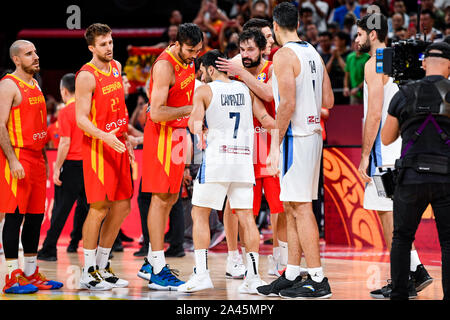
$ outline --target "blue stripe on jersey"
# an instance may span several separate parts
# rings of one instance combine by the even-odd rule
[[[285,175],[292,165],[293,161],[293,138],[291,124],[290,122],[286,133],[284,138],[283,139],[283,176]]]
[[[381,144],[381,123],[373,146],[371,152],[370,157],[369,172],[369,176],[371,177],[375,174],[376,170],[376,167],[382,166],[383,165],[382,161]]]

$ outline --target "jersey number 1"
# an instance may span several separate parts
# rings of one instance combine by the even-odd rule
[[[231,119],[233,118],[237,118],[235,119],[235,123],[234,130],[233,139],[236,139],[237,137],[238,130],[240,121],[240,113],[238,112],[230,112],[229,114],[229,118]]]

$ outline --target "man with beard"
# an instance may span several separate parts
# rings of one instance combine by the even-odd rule
[[[385,122],[390,101],[398,90],[398,86],[394,83],[393,79],[381,73],[376,73],[376,51],[386,47],[385,40],[388,31],[387,20],[383,14],[375,13],[365,16],[357,22],[357,35],[355,42],[361,52],[367,52],[371,57],[366,63],[364,69],[364,84],[363,91],[364,113],[363,135],[362,140],[361,159],[358,171],[365,185],[364,204],[365,209],[377,211],[383,228],[384,237],[387,249],[391,250],[393,231],[393,203],[391,199],[378,196],[375,184],[371,178],[381,166],[394,166],[396,159],[400,157],[401,143],[401,137],[387,147],[381,142],[380,131]],[[414,281],[417,291],[422,290],[433,281],[421,263],[416,250],[413,246],[411,253],[411,281]],[[390,283],[384,287],[371,292],[371,296],[375,298],[389,298],[392,289]],[[416,291],[412,290],[410,294],[414,297]]]
[[[192,110],[192,103],[195,81],[195,72],[194,61],[202,49],[203,34],[197,25],[190,23],[186,23],[179,26],[177,37],[175,44],[167,48],[156,60],[153,65],[148,89],[149,105],[144,133],[144,147],[143,154],[144,164],[142,178],[142,191],[152,193],[151,202],[148,213],[148,226],[150,241],[147,259],[139,271],[140,275],[147,274],[149,281],[148,288],[156,290],[175,290],[184,282],[178,279],[166,263],[164,251],[164,233],[171,208],[177,201],[185,168],[187,146],[186,129],[189,116]]]
[[[112,32],[108,25],[96,23],[86,28],[85,37],[89,49],[93,56],[92,60],[84,65],[76,75],[75,92],[77,125],[85,133],[82,150],[84,179],[86,195],[90,208],[83,227],[84,266],[80,280],[81,289],[98,290],[108,290],[115,287],[124,287],[128,286],[128,281],[118,278],[110,268],[109,255],[122,223],[130,211],[130,202],[133,192],[130,165],[130,161],[134,157],[133,150],[127,136],[128,128],[128,112],[126,107],[120,63],[113,59],[113,45]]]
[[[195,251],[195,265],[194,272],[189,281],[177,287],[179,292],[193,292],[213,287],[207,264],[207,249],[210,243],[209,234],[209,217],[211,209],[222,210],[226,196],[231,208],[236,210],[236,214],[244,232],[242,236],[246,245],[247,253],[247,273],[243,282],[239,287],[239,293],[257,294],[256,287],[266,284],[261,279],[258,271],[259,259],[259,233],[252,213],[253,201],[253,185],[255,181],[253,169],[253,115],[257,118],[266,129],[274,129],[275,120],[268,114],[260,100],[242,82],[230,80],[225,73],[218,70],[216,62],[219,57],[226,57],[216,49],[205,54],[201,60],[202,79],[206,84],[198,88],[194,96],[194,104],[189,123],[189,128],[192,133],[203,135],[203,122],[208,130],[200,169],[194,184],[192,199],[193,238]]]
[[[287,262],[287,254],[286,221],[282,202],[279,200],[280,188],[279,179],[270,175],[266,168],[266,159],[270,146],[270,136],[257,119],[254,119],[255,135],[254,158],[254,167],[256,183],[254,187],[254,196],[253,211],[255,216],[258,216],[260,210],[263,191],[266,199],[269,205],[271,216],[271,221],[273,228],[273,255],[268,256],[269,265],[268,268],[268,274],[276,277],[280,275],[278,271],[284,268]],[[256,28],[248,28],[239,37],[240,54],[242,62],[243,68],[230,61],[219,58],[217,63],[219,70],[235,76],[242,81],[262,100],[269,115],[275,118],[275,107],[272,90],[272,73],[273,69],[272,62],[263,58],[263,54],[267,47],[267,41],[262,32]],[[225,211],[229,211],[228,205]]]
[[[267,166],[272,174],[280,176],[280,199],[283,203],[287,219],[288,259],[286,270],[279,278],[270,284],[258,288],[258,293],[266,296],[277,295],[286,298],[327,298],[332,295],[328,280],[324,275],[320,259],[319,232],[311,201],[317,200],[322,149],[322,131],[320,120],[322,107],[329,109],[333,107],[334,99],[329,77],[324,64],[319,54],[311,44],[300,40],[296,31],[298,26],[298,11],[292,3],[284,2],[275,7],[273,13],[275,39],[281,47],[274,56],[272,82],[273,94],[277,111],[276,124],[277,134],[272,136],[270,152],[267,158]],[[302,279],[300,264],[302,253],[304,253],[307,267],[307,279]]]
[[[45,99],[37,82],[32,76],[40,71],[39,60],[34,44],[25,40],[17,40],[10,47],[10,57],[16,67],[14,72],[5,76],[0,82],[0,162],[1,173],[0,178],[0,212],[6,212],[3,230],[3,243],[8,273],[6,277],[3,292],[16,294],[31,293],[41,290],[57,289],[62,287],[62,283],[48,280],[39,271],[37,264],[37,255],[41,226],[44,216],[46,192],[46,173],[48,176],[48,165],[44,147],[47,140],[47,119]],[[23,226],[21,238],[24,254],[24,270],[19,269],[18,255],[20,227],[23,221]]]

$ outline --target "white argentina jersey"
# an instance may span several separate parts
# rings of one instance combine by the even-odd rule
[[[296,101],[295,110],[291,118],[290,124],[286,133],[287,136],[308,136],[322,131],[320,123],[320,119],[322,99],[323,67],[321,57],[313,46],[305,41],[300,42],[288,42],[282,47],[287,47],[294,51],[298,58],[301,66],[301,71],[295,80],[296,84]],[[278,110],[280,99],[278,84],[275,72],[273,72],[272,81],[273,92],[276,109]]]
[[[205,113],[205,122],[208,129],[206,141],[206,148],[203,152],[202,163],[197,176],[200,183],[211,182],[238,182],[255,183],[253,164],[253,141],[254,133],[252,103],[250,93],[248,87],[241,82],[237,81],[225,82],[217,80],[212,82],[208,83],[212,91],[212,97],[211,102]]]

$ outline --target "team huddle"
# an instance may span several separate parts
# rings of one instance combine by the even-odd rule
[[[152,66],[151,77],[146,88],[149,101],[144,136],[142,191],[152,194],[147,220],[150,239],[148,255],[138,273],[139,277],[147,280],[149,289],[194,292],[215,287],[208,270],[209,218],[211,209],[223,210],[225,203],[229,216],[237,222],[228,228],[237,235],[238,224],[241,242],[245,244],[246,272],[235,275],[227,269],[227,276],[243,279],[238,292],[288,298],[328,298],[333,294],[321,264],[318,227],[312,209],[312,200],[317,199],[322,148],[321,110],[333,108],[334,98],[329,77],[322,58],[313,46],[297,37],[298,11],[291,3],[280,3],[273,11],[273,33],[280,47],[270,62],[266,56],[274,42],[270,26],[250,21],[239,37],[240,55],[229,61],[219,50],[209,51],[196,60],[202,48],[203,33],[197,25],[190,23],[180,25],[176,42],[161,53]],[[80,283],[81,289],[102,290],[128,286],[128,281],[117,276],[110,267],[109,254],[122,224],[129,211],[133,188],[130,165],[134,159],[133,138],[130,132],[120,63],[113,59],[113,42],[111,29],[105,24],[94,24],[86,29],[85,37],[93,58],[81,68],[73,78],[73,98],[65,103],[72,106],[71,119],[81,133],[80,154],[87,200],[90,206],[83,228],[84,263]],[[38,290],[62,288],[62,283],[46,279],[37,266],[36,257],[45,204],[46,158],[45,154],[46,110],[44,97],[33,75],[39,71],[39,60],[33,43],[18,39],[9,49],[17,69],[0,81],[0,141],[3,152],[0,152],[0,194],[0,212],[6,212],[3,240],[8,271],[3,292],[8,293],[32,293]],[[182,282],[166,262],[164,252],[164,232],[171,209],[177,200],[185,169],[189,160],[187,129],[198,138],[203,157],[194,184],[192,198],[192,212],[195,265],[190,279]],[[269,285],[261,279],[259,271],[259,233],[253,214],[259,210],[263,190],[273,215],[278,215],[275,240],[288,243],[286,255],[269,271],[277,278]],[[24,219],[22,234],[25,262],[24,271],[18,268],[19,231]],[[299,267],[303,256],[308,268]]]

